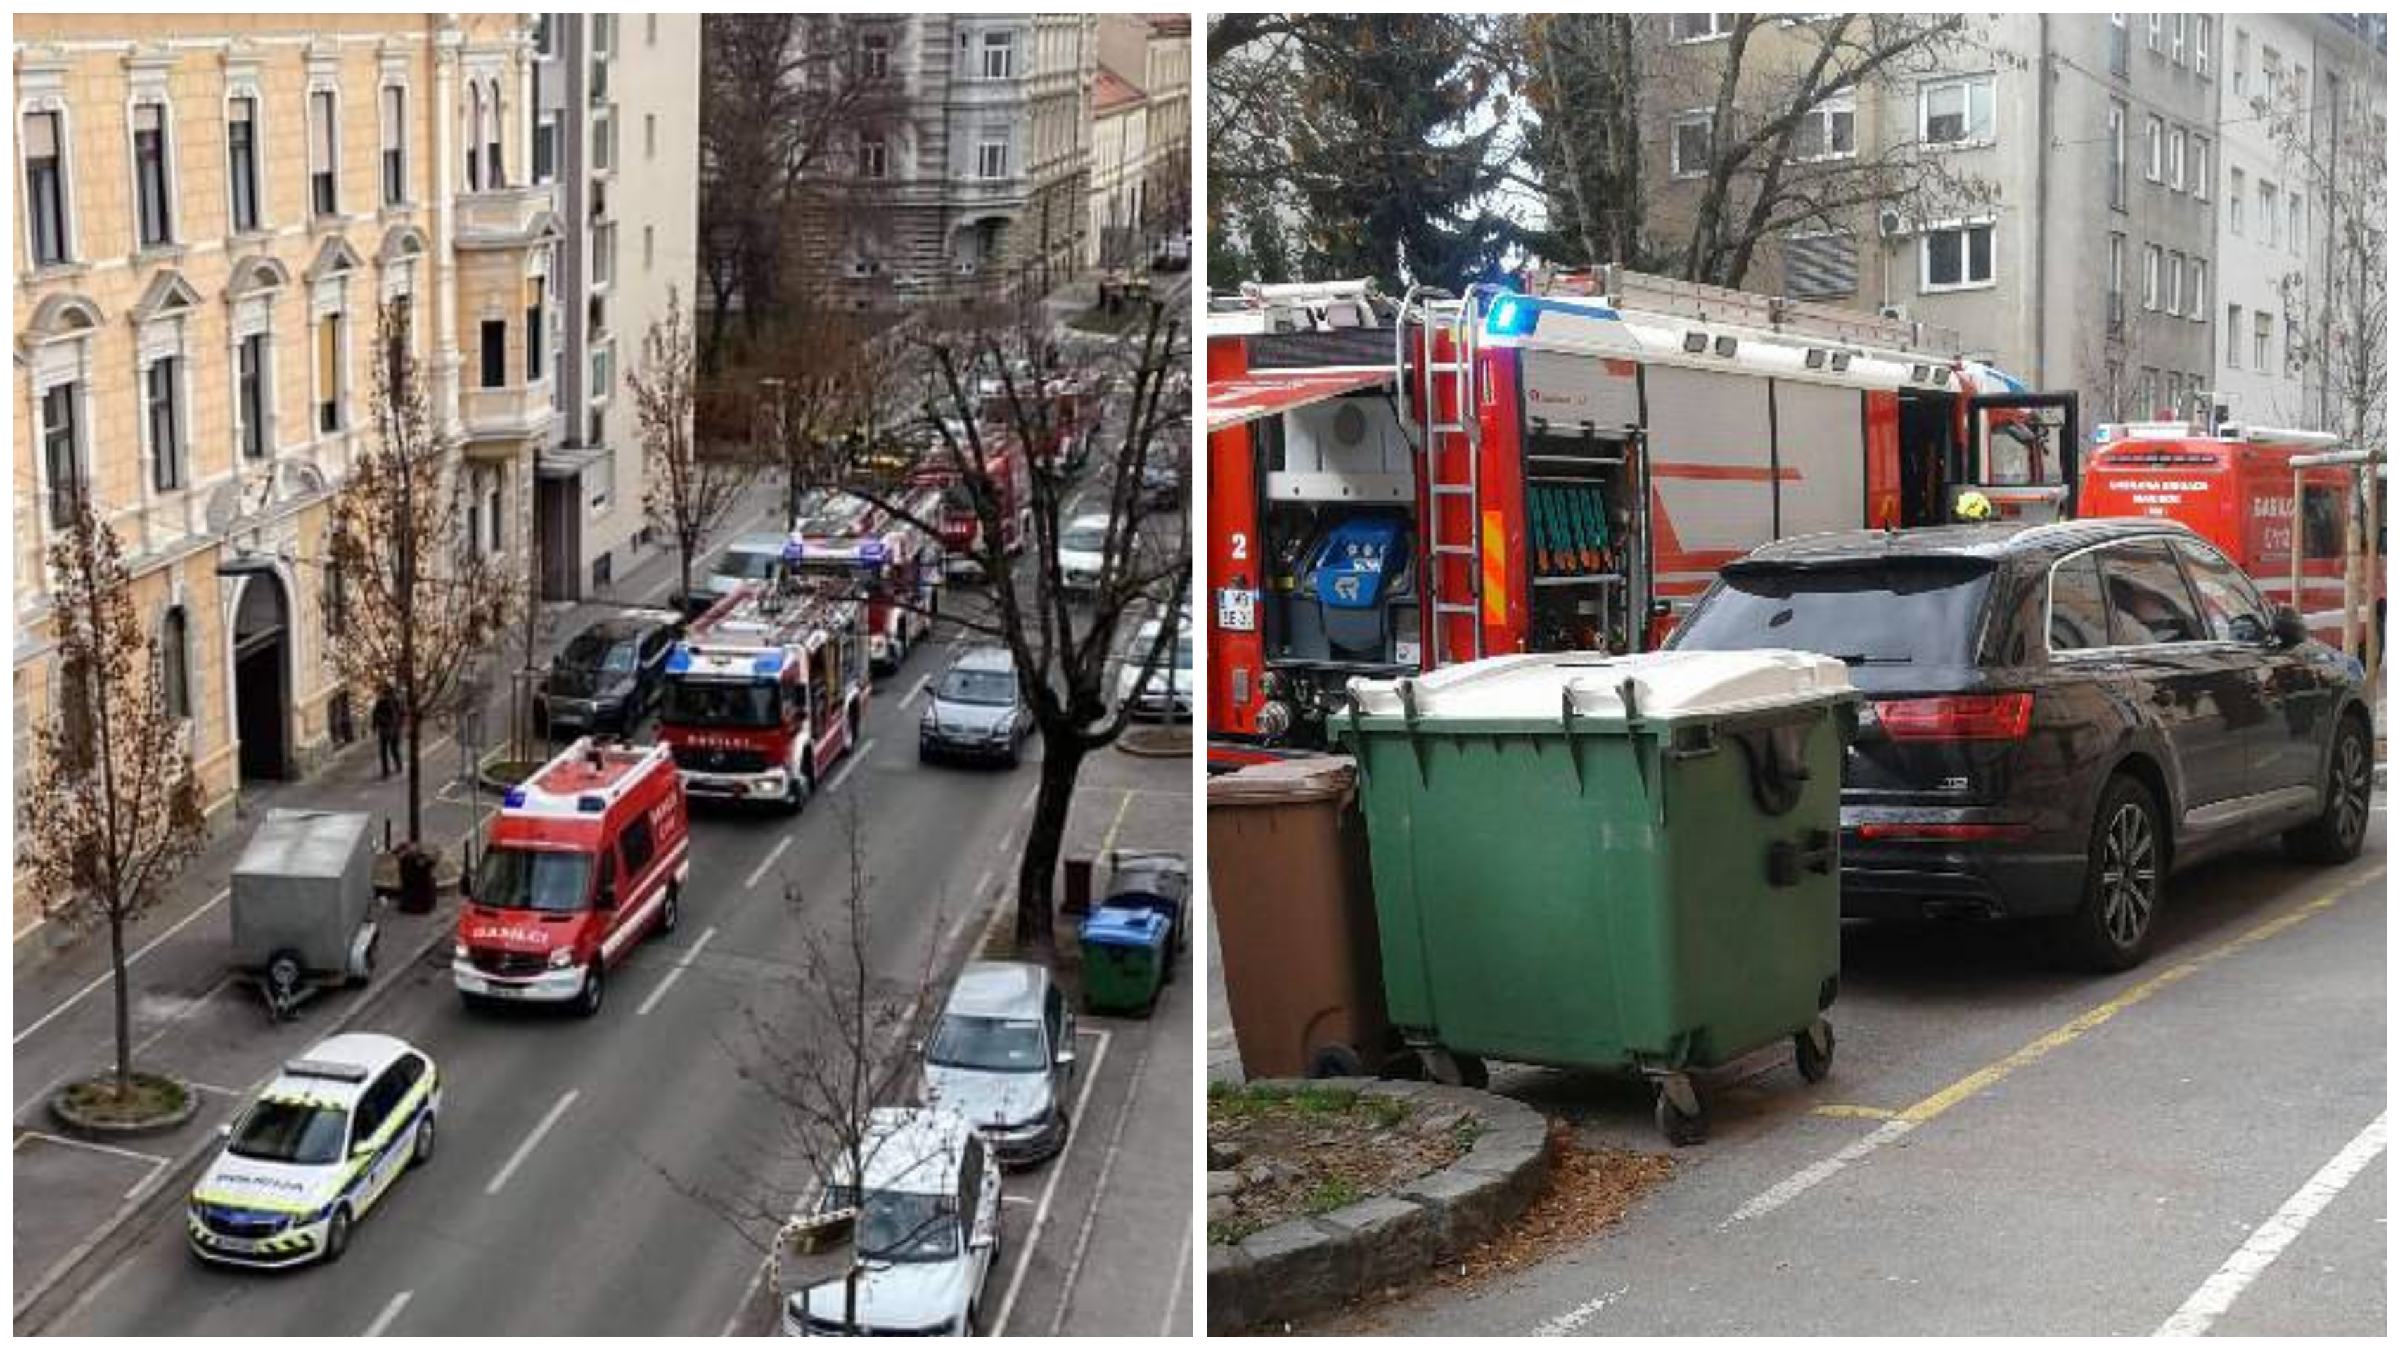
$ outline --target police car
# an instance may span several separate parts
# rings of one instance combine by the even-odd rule
[[[429,1056],[397,1038],[374,1034],[345,1034],[326,1040],[285,1066],[238,1121],[223,1130],[228,1143],[193,1188],[187,1224],[190,1246],[204,1260],[244,1266],[277,1267],[340,1259],[355,1224],[389,1189],[402,1172],[432,1157],[440,1099],[440,1078]]]

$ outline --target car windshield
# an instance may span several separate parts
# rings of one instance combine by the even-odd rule
[[[556,852],[494,847],[486,851],[479,869],[473,898],[477,904],[493,908],[528,910],[547,913],[570,913],[585,908],[591,864],[590,855],[574,852]]]
[[[683,726],[772,727],[779,724],[777,686],[763,682],[741,682],[681,679],[668,683],[661,720],[667,724]]]
[[[637,644],[629,639],[612,639],[588,632],[572,640],[561,654],[560,663],[567,668],[577,670],[596,670],[606,673],[624,673],[632,670],[636,664]]]
[[[1936,667],[1970,665],[1981,609],[1991,573],[1985,566],[1911,562],[1862,562],[1854,567],[1734,568],[1679,629],[1671,646],[1681,650],[1795,649],[1836,657],[1855,667],[1896,666]]]
[[[1034,1072],[1046,1069],[1040,1022],[1030,1019],[1010,1019],[952,1014],[945,1016],[927,1045],[926,1058],[929,1063],[944,1067],[1000,1072]]]
[[[1099,552],[1103,550],[1107,537],[1107,527],[1105,522],[1076,522],[1066,527],[1061,536],[1060,548],[1081,552]]]
[[[728,552],[718,561],[715,570],[718,575],[744,580],[768,578],[779,555],[771,552],[757,552],[737,549]]]
[[[348,1125],[348,1111],[339,1107],[262,1099],[247,1113],[231,1138],[227,1152],[242,1158],[301,1165],[328,1165],[341,1159]]]
[[[937,698],[945,702],[984,706],[1004,706],[1015,701],[1015,679],[1013,673],[1006,670],[954,668],[946,673],[937,692]]]
[[[870,1260],[901,1262],[945,1260],[957,1255],[956,1204],[951,1196],[877,1189],[869,1194],[861,1208],[855,1237],[859,1255]],[[827,1212],[856,1205],[855,1190],[846,1186],[828,1187],[823,1208]]]

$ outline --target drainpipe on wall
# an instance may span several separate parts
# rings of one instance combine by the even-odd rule
[[[434,216],[436,236],[432,253],[435,311],[434,396],[442,437],[446,443],[456,442],[463,432],[459,413],[458,374],[460,361],[456,330],[456,289],[454,180],[456,84],[462,37],[453,14],[444,14],[434,21],[436,88],[434,104],[435,150]]]
[[[2045,296],[2048,206],[2048,162],[2052,149],[2053,74],[2048,14],[2037,14],[2037,49],[2040,54],[2037,76],[2039,83],[2037,106],[2037,153],[2034,160],[2035,194],[2032,282],[2028,297],[2031,316],[2032,362],[2031,380],[2037,388],[2048,389],[2055,384],[2046,363],[2046,306],[2042,303]]]

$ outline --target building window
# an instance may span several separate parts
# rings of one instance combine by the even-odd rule
[[[557,141],[559,125],[557,112],[543,112],[534,126],[532,149],[532,167],[533,181],[538,184],[547,184],[555,181]]]
[[[593,166],[596,171],[607,171],[614,169],[614,151],[613,120],[606,112],[594,113],[590,121],[591,137],[591,150]]]
[[[483,130],[486,140],[486,170],[490,187],[496,191],[505,186],[502,151],[503,108],[499,83],[495,80],[488,85],[488,95],[485,105],[485,121]]]
[[[318,390],[318,428],[320,433],[330,434],[341,430],[344,424],[344,322],[342,314],[322,315],[317,324]]]
[[[468,122],[464,139],[465,159],[465,181],[468,192],[479,191],[481,186],[482,92],[480,84],[470,82],[468,90]]]
[[[506,387],[506,325],[504,320],[483,320],[480,326],[480,385],[487,389]]]
[[[188,720],[193,714],[190,685],[188,620],[183,606],[169,607],[162,621],[160,634],[162,691],[166,712],[171,717]]]
[[[2163,15],[2156,13],[2148,14],[2148,49],[2154,53],[2163,52],[2162,29]]]
[[[2250,46],[2247,30],[2236,28],[2234,53],[2229,69],[2233,92],[2237,97],[2246,96]]]
[[[2177,126],[2169,133],[2168,154],[2168,183],[2173,190],[2181,191],[2186,188],[2185,171],[2186,134],[2183,128]]]
[[[336,124],[337,106],[335,93],[328,90],[311,91],[310,162],[313,213],[319,217],[337,214],[338,129]]]
[[[2111,100],[2108,112],[2108,128],[2106,145],[2109,203],[2112,208],[2121,211],[2126,209],[2125,181],[2126,177],[2126,127],[2128,108],[2122,101]]]
[[[978,177],[986,180],[1008,178],[1008,143],[1004,141],[985,141],[980,144],[978,152]]]
[[[2108,237],[2107,264],[2107,325],[2111,334],[2122,330],[2125,316],[2124,275],[2124,235],[2112,232]]]
[[[654,227],[644,224],[642,233],[643,243],[643,265],[645,272],[651,271],[654,263]]]
[[[1993,132],[1993,77],[1988,74],[1928,83],[1921,90],[1921,139],[1930,145],[1976,145],[1990,142]]]
[[[889,34],[880,32],[864,34],[861,40],[861,78],[868,81],[878,81],[888,78],[891,41]]]
[[[645,45],[655,47],[658,39],[658,17],[655,13],[645,16]]]
[[[141,248],[161,247],[172,243],[171,183],[165,108],[161,103],[148,102],[135,105],[132,115],[138,241]]]
[[[2158,116],[2150,116],[2147,120],[2147,162],[2146,179],[2153,183],[2161,182],[2164,174],[2165,146],[2164,123]]]
[[[2279,237],[2277,188],[2271,183],[2262,180],[2258,185],[2258,217],[2262,240],[2270,247],[2278,246],[2281,242]]]
[[[2244,234],[2245,172],[2236,166],[2229,170],[2229,184],[2227,225],[2230,233],[2237,236]]]
[[[64,528],[71,523],[83,490],[78,421],[79,385],[72,382],[49,387],[42,395],[43,448],[48,490],[49,516],[53,528]]]
[[[2243,321],[2244,308],[2238,304],[2230,304],[2227,309],[2227,321],[2226,364],[2229,369],[2239,370],[2242,366],[2241,351],[2244,334]]]
[[[1988,221],[1931,227],[1923,235],[1922,270],[1922,290],[1933,292],[1987,287],[1993,284],[1993,227]]]
[[[553,16],[547,13],[535,15],[534,39],[536,57],[546,59],[555,55],[555,34]]]
[[[888,148],[886,140],[880,136],[862,137],[859,146],[859,171],[862,178],[873,180],[882,180],[888,176]]]
[[[2213,38],[2213,17],[2206,14],[2194,16],[2195,40],[2193,55],[2193,67],[2197,75],[2204,79],[2209,78],[2211,73]]]
[[[614,263],[616,227],[613,223],[594,226],[591,233],[592,247],[591,272],[594,287],[605,287],[613,282],[615,275]]]
[[[544,340],[547,330],[544,324],[544,284],[542,278],[532,278],[528,283],[529,297],[525,316],[526,336],[526,377],[528,384],[544,379]]]
[[[228,170],[232,228],[236,234],[257,231],[261,226],[258,144],[257,135],[257,100],[248,96],[230,99],[228,107]]]
[[[2196,257],[2189,260],[2188,273],[2190,291],[2185,313],[2196,322],[2204,321],[2208,311],[2208,262]]]
[[[2122,13],[2112,13],[2108,15],[2107,50],[2108,67],[2111,74],[2122,77],[2128,74],[2130,38],[2126,15]]]
[[[591,399],[596,403],[613,397],[613,345],[602,345],[594,348],[591,357]],[[596,445],[601,438],[595,434],[593,441]]]
[[[382,89],[382,143],[381,160],[383,205],[398,206],[407,201],[405,149],[406,123],[406,90],[398,85],[388,85]]]
[[[2170,251],[2166,257],[2165,283],[2163,290],[2163,311],[2171,316],[2180,316],[2182,312],[2182,292],[2185,255],[2180,251]]]
[[[980,69],[981,77],[986,80],[1004,80],[1014,77],[1014,33],[1005,31],[984,33],[981,51]]]
[[[2254,337],[2253,369],[2262,373],[2269,370],[2273,323],[2271,315],[2263,310],[2254,313]]]
[[[25,115],[24,124],[30,252],[35,267],[64,263],[68,258],[65,165],[61,113],[37,112]]]
[[[2286,194],[2287,222],[2286,241],[2291,252],[2297,255],[2303,252],[2302,242],[2304,237],[2303,200],[2299,193],[2290,192]]]
[[[2203,201],[2208,200],[2211,177],[2211,141],[2195,134],[2191,138],[2191,164],[2190,189],[2195,198]]]
[[[657,120],[655,114],[644,114],[645,159],[655,159],[657,148]]]
[[[1680,43],[1699,42],[1727,36],[1733,29],[1737,16],[1730,14],[1672,14],[1670,18],[1670,36],[1672,41]]]
[[[2145,245],[2142,299],[2144,310],[2155,311],[2159,305],[2159,283],[2163,260],[2161,246],[2154,244]]]
[[[148,429],[153,468],[152,485],[156,492],[170,492],[183,488],[185,452],[181,406],[181,359],[167,356],[151,363],[144,371],[145,422]]]
[[[1713,140],[1713,113],[1703,111],[1678,115],[1674,121],[1671,145],[1671,175],[1678,178],[1698,177],[1707,171]]]
[[[2175,65],[2186,65],[2187,15],[2177,12],[2171,18],[2170,57]]]
[[[1821,103],[1804,114],[1793,138],[1793,159],[1803,161],[1851,158],[1855,155],[1855,92],[1845,88],[1832,94]]]
[[[252,334],[242,338],[237,351],[237,406],[241,446],[244,457],[253,461],[263,459],[267,454],[269,405],[267,394],[267,340],[265,334]]]

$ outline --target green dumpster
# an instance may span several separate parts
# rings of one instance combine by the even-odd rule
[[[1171,923],[1167,916],[1151,908],[1124,908],[1104,905],[1093,910],[1080,927],[1085,1003],[1088,1010],[1148,1013],[1164,983]]]
[[[1705,1137],[1705,1117],[1689,1076],[1790,1036],[1810,1082],[1830,1068],[1832,1031],[1821,1015],[1839,988],[1839,798],[1844,742],[1855,697],[1839,660],[1789,651],[1509,655],[1392,681],[1355,680],[1343,735],[1359,764],[1389,1017],[1438,1079],[1479,1084],[1485,1057],[1564,1068],[1630,1067],[1654,1079],[1659,1127],[1676,1144]]]

